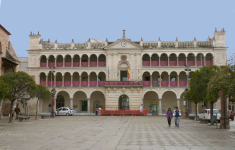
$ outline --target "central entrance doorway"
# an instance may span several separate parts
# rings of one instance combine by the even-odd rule
[[[87,101],[82,101],[82,111],[87,111]]]
[[[119,110],[129,110],[129,97],[125,95],[121,95],[119,98]]]
[[[64,106],[65,101],[63,96],[62,95],[58,95],[56,101],[56,109],[61,107],[65,107]]]
[[[121,77],[121,81],[128,81],[128,75],[127,70],[121,70],[121,75],[120,73]]]

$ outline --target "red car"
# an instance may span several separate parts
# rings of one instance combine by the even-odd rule
[[[227,114],[229,118],[233,121],[234,119],[234,115],[232,111],[230,110],[228,110]]]

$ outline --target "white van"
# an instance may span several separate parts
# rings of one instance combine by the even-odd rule
[[[210,119],[210,109],[206,109],[202,110],[202,111],[198,113],[198,119]],[[218,109],[213,109],[213,115],[216,115],[217,113],[217,120],[220,120],[221,115]]]

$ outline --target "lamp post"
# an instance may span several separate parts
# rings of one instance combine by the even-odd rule
[[[50,71],[51,73],[51,95],[52,99],[51,104],[52,109],[51,110],[51,117],[54,117],[55,115],[54,105],[56,104],[54,104],[55,100],[54,99],[56,92],[55,88],[52,88],[52,73],[55,73],[55,69],[54,71],[55,67],[50,67],[48,68],[52,70]]]
[[[186,93],[187,92],[189,88],[189,83],[188,85],[189,80],[188,82],[189,76],[189,71],[191,71],[191,69],[189,69],[190,65],[185,65],[185,67],[188,67],[184,70],[187,71],[187,76],[188,74],[187,79],[187,86],[184,92]],[[188,118],[189,110],[189,102],[190,101],[186,100],[186,107],[185,114],[185,118]]]

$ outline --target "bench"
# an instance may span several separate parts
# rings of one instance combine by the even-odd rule
[[[41,119],[48,118],[51,116],[49,115],[41,115]]]
[[[27,117],[17,117],[19,118],[19,122],[22,122],[23,120],[27,121],[25,120],[29,120],[30,117],[29,116]]]

